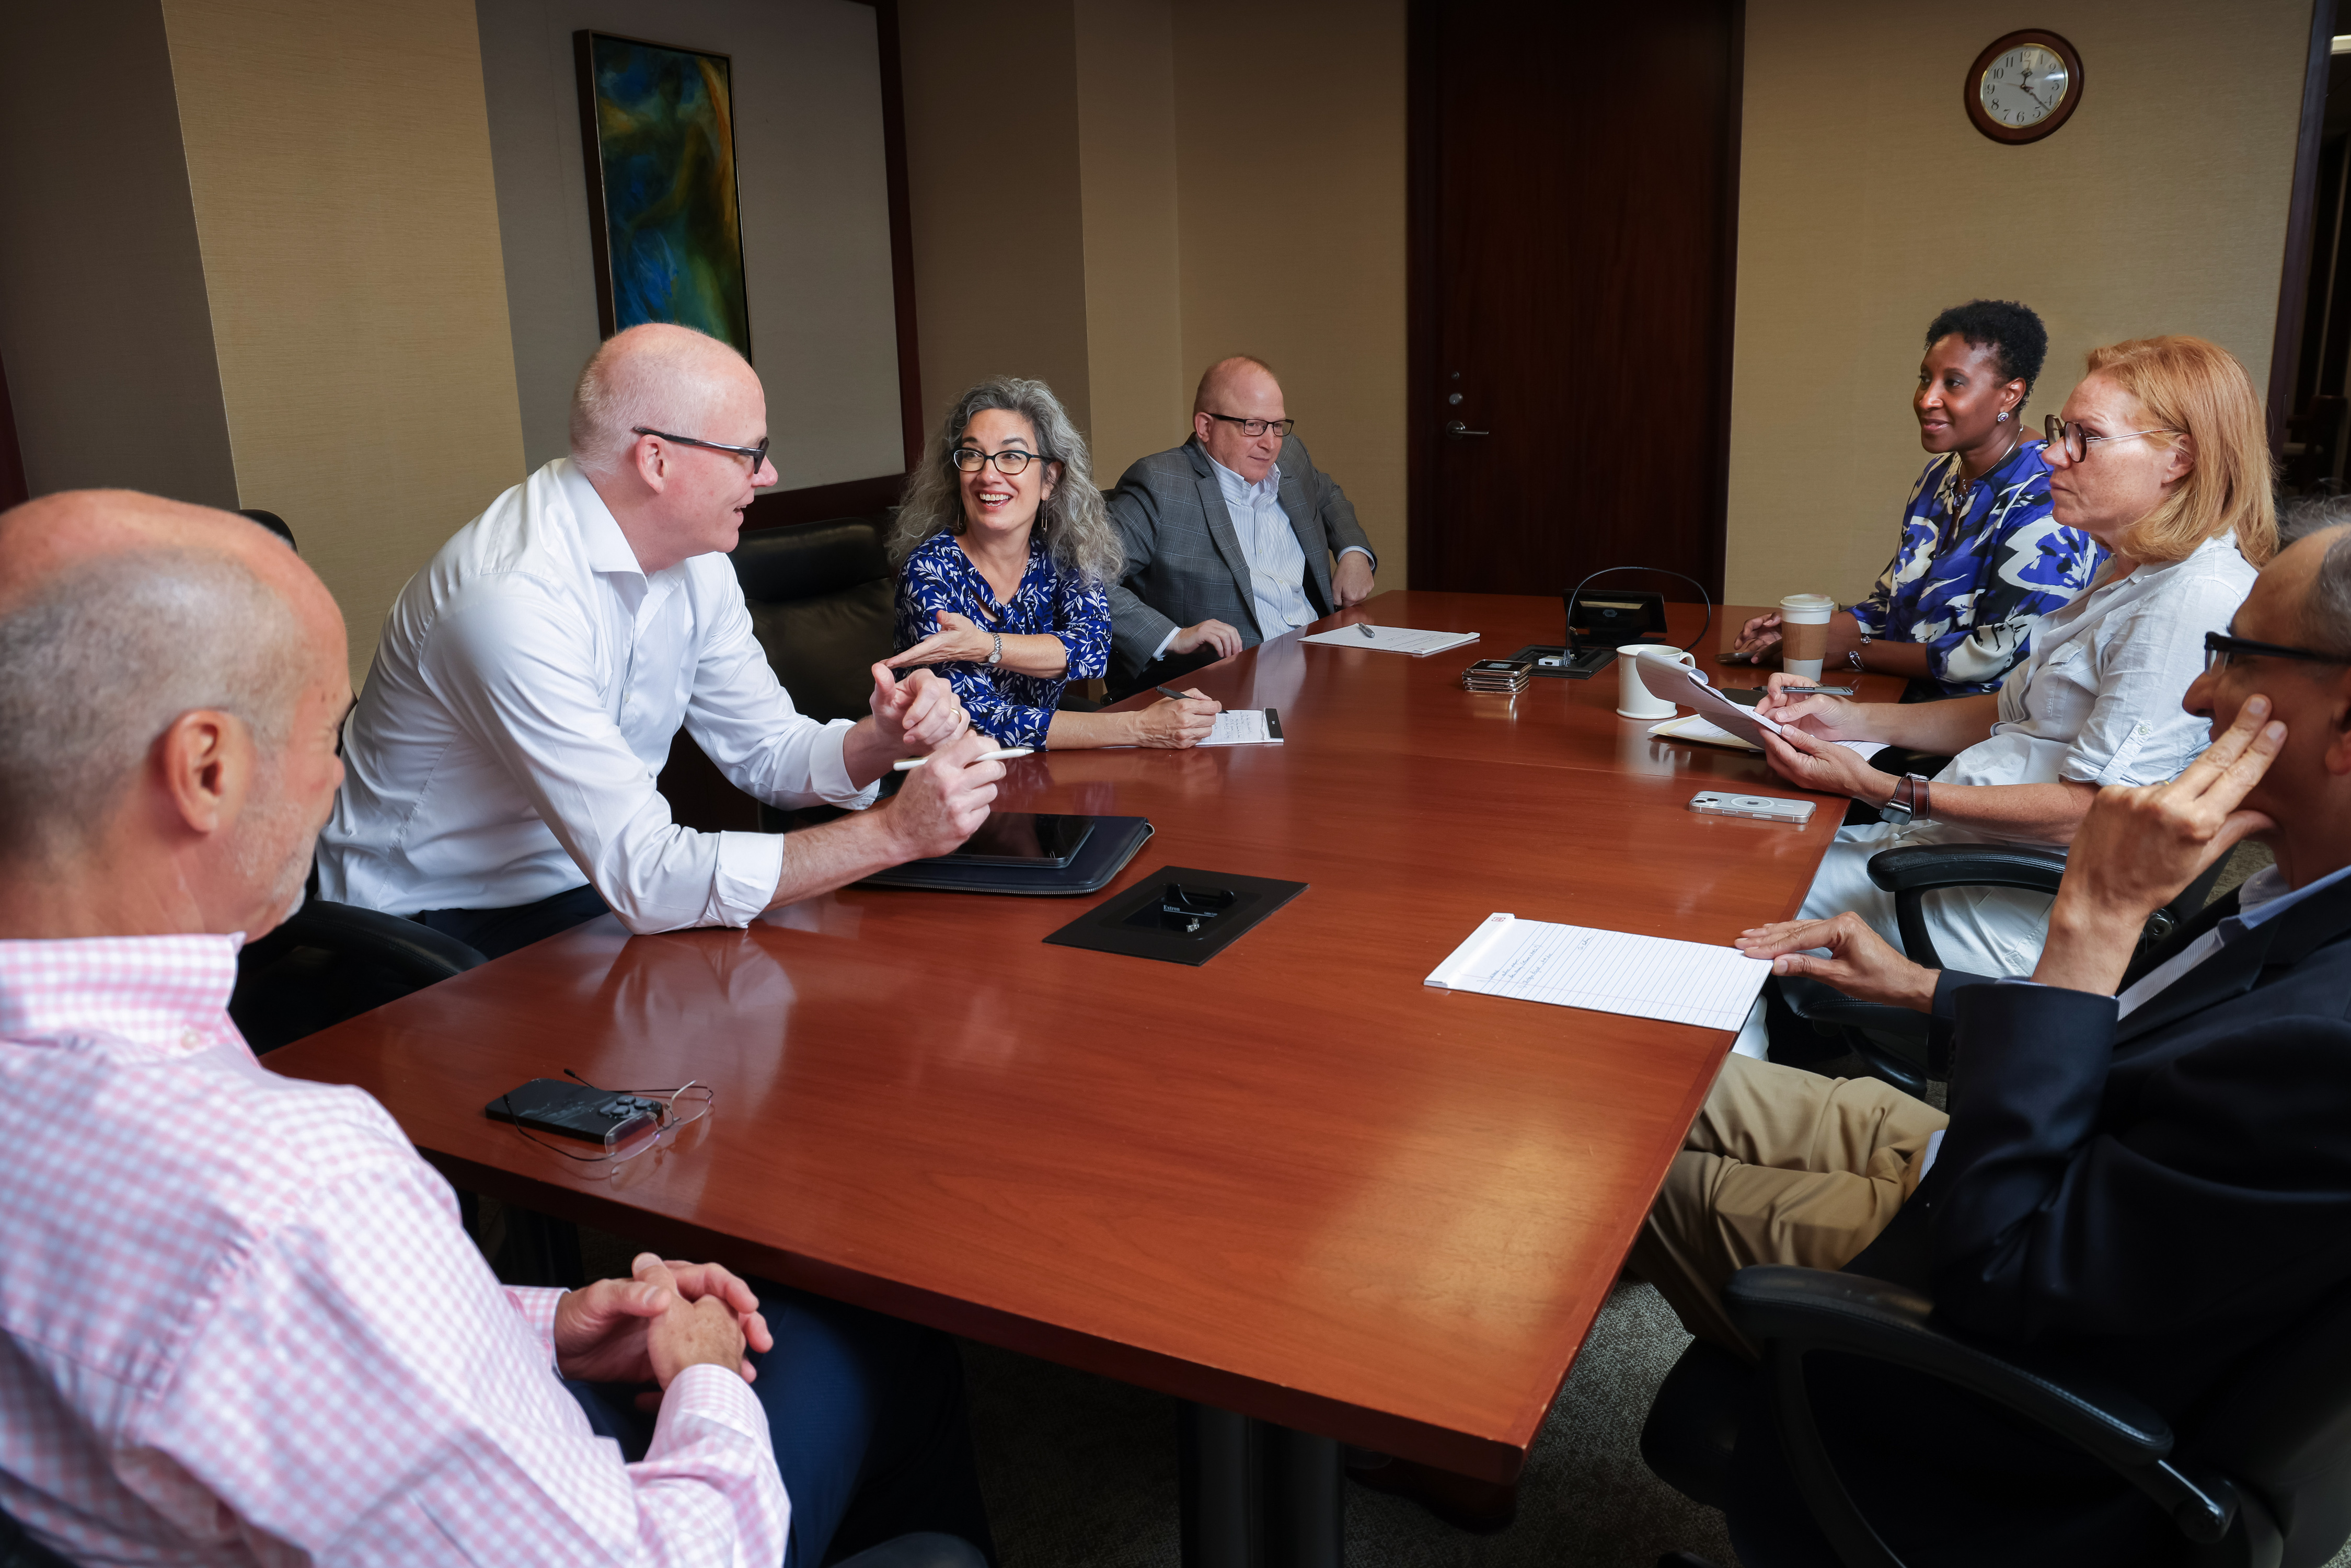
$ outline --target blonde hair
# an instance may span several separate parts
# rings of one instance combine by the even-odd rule
[[[2125,341],[2089,351],[2085,373],[2105,378],[2137,399],[2153,424],[2187,434],[2192,441],[2193,467],[2163,503],[2123,530],[2116,543],[2129,557],[2154,564],[2183,559],[2208,539],[2230,532],[2244,559],[2258,569],[2278,550],[2273,469],[2260,399],[2242,364],[2217,344],[2193,336],[2169,335]]]

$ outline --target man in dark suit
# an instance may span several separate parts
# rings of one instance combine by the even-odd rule
[[[1113,638],[1111,685],[1119,694],[1144,688],[1301,626],[1370,596],[1377,560],[1339,484],[1315,467],[1303,444],[1293,435],[1279,382],[1262,362],[1243,355],[1209,366],[1196,392],[1192,440],[1132,464],[1107,501],[1126,549],[1121,580],[1110,588]]]
[[[2302,539],[2265,569],[2185,700],[2218,734],[2209,751],[2169,784],[2104,789],[2074,839],[2043,954],[2031,981],[1925,971],[1891,950],[1855,916],[1763,928],[1741,942],[1751,953],[1864,998],[1929,1009],[1953,1030],[1949,1122],[1901,1095],[1733,1058],[1668,1180],[1632,1260],[1699,1333],[1740,1347],[1714,1293],[1744,1263],[1800,1262],[1895,1280],[1931,1295],[1940,1318],[1996,1347],[2105,1379],[2181,1423],[2247,1352],[2284,1332],[2351,1278],[2351,528]],[[1941,1383],[1832,1360],[1813,1380],[1823,1429],[1862,1508],[1907,1563],[2138,1563],[2162,1560],[2172,1528],[2143,1497],[2082,1456],[2042,1440]],[[1750,1565],[1835,1560],[1795,1510],[1767,1422],[1741,1427],[1733,1537]],[[2277,863],[2204,911],[2156,952],[2133,961],[2143,921],[2247,835],[2269,843]],[[1823,1218],[1843,1205],[1857,1218],[1841,1234]]]

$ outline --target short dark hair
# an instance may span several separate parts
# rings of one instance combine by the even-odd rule
[[[2314,532],[2351,523],[2351,497],[2320,494],[2281,498],[2277,506],[2277,522],[2280,549]]]
[[[1956,333],[1972,347],[1991,347],[2001,380],[2024,380],[2028,399],[2044,363],[2048,337],[2042,319],[2029,308],[2013,301],[1979,299],[1941,311],[1927,330],[1924,346],[1929,349],[1945,337]]]

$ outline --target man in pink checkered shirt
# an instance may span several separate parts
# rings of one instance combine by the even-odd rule
[[[270,930],[298,903],[314,839],[342,775],[335,737],[350,700],[340,614],[319,580],[277,538],[242,518],[124,492],[47,497],[0,517],[0,1557],[17,1524],[36,1553],[139,1563],[641,1563],[818,1566],[853,1491],[887,1468],[928,1473],[880,1449],[885,1421],[818,1402],[785,1420],[790,1389],[758,1297],[726,1269],[638,1257],[633,1276],[570,1291],[501,1289],[460,1227],[453,1194],[365,1092],[279,1078],[258,1064],[225,1014],[240,940]],[[803,1542],[777,1456],[788,1445],[831,1449],[823,1541]],[[904,1537],[855,1556],[859,1568],[981,1562],[967,1541],[935,1533]],[[657,1410],[631,1439],[611,1385],[658,1384]]]

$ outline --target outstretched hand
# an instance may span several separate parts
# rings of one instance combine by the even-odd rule
[[[883,662],[888,668],[897,669],[944,663],[986,661],[995,648],[995,636],[967,616],[955,612],[940,611],[935,612],[938,631]]]
[[[2245,838],[2275,825],[2266,814],[2241,807],[2283,747],[2287,727],[2269,719],[2271,702],[2259,694],[2246,698],[2231,727],[2178,777],[2165,783],[2143,787],[2109,786],[2100,790],[2072,840],[2064,876],[2052,911],[2049,938],[2033,978],[2046,984],[2109,994],[2121,980],[2146,920]]]
[[[1751,957],[1771,959],[1774,976],[1813,977],[1860,1000],[1930,1011],[1938,972],[1915,963],[1888,944],[1863,918],[1848,911],[1827,919],[1782,922],[1744,931],[1732,944]],[[1816,956],[1811,950],[1827,948],[1827,956]]]

